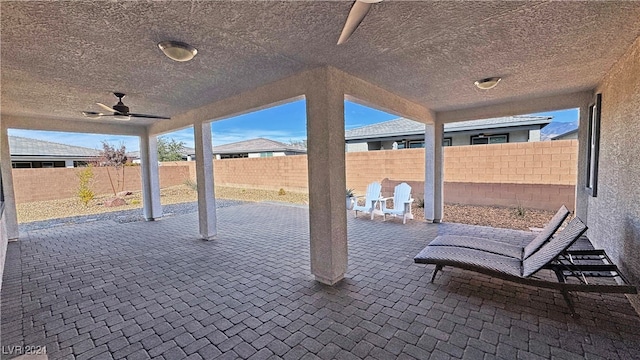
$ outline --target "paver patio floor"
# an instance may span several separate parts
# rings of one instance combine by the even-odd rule
[[[580,319],[571,318],[560,293],[510,283],[458,269],[446,268],[432,285],[429,281],[433,267],[414,264],[413,257],[440,232],[466,233],[492,230],[465,225],[394,221],[371,220],[365,215],[356,219],[349,213],[349,270],[344,281],[331,288],[314,281],[309,268],[308,212],[307,208],[264,203],[218,208],[218,238],[214,241],[197,240],[197,214],[177,215],[157,221],[122,224],[104,221],[32,231],[19,242],[9,244],[2,293],[2,346],[46,346],[50,359],[148,359],[274,358],[297,359],[411,358],[526,359],[551,358],[566,359],[599,358],[626,359],[640,358],[640,319],[623,295],[578,294],[575,300]],[[522,231],[493,230],[516,243],[523,241]]]

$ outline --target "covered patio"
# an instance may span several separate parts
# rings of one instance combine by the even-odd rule
[[[159,221],[118,224],[108,221],[60,227],[29,232],[18,242],[9,244],[2,298],[2,345],[45,345],[50,359],[243,358],[325,359],[454,358],[476,359],[489,358],[630,359],[640,357],[640,319],[623,295],[578,294],[575,300],[580,319],[571,318],[560,293],[501,281],[469,272],[448,268],[430,285],[431,266],[414,265],[412,257],[439,233],[492,233],[515,244],[524,239],[523,232],[454,224],[387,221],[348,217],[350,266],[341,284],[331,287],[316,282],[309,272],[308,211],[306,207],[261,203],[222,208],[218,212],[219,225],[218,242],[197,241],[197,215],[190,214],[167,217]]]
[[[0,206],[0,274],[4,271],[2,321],[22,323],[21,330],[3,330],[3,343],[21,341],[30,347],[43,341],[64,355],[117,357],[129,355],[180,357],[207,341],[209,355],[301,357],[306,350],[319,357],[347,356],[385,358],[399,355],[476,358],[479,353],[511,358],[525,352],[543,357],[600,356],[638,357],[638,339],[628,330],[639,323],[630,306],[640,309],[639,296],[600,296],[582,296],[577,305],[584,318],[579,322],[566,318],[556,295],[455,270],[444,274],[435,285],[426,285],[426,269],[411,263],[412,257],[443,227],[443,179],[442,140],[444,123],[576,108],[580,110],[578,174],[575,213],[586,223],[593,246],[605,249],[633,284],[640,285],[640,167],[636,166],[640,150],[640,2],[384,2],[374,5],[347,43],[335,45],[353,2],[20,2],[2,2],[2,90],[0,122],[0,166],[3,194]],[[7,129],[25,129],[139,136],[145,223],[116,226],[99,223],[34,232],[22,239],[18,230]],[[306,99],[309,209],[256,206],[215,210],[211,122],[301,98]],[[425,124],[424,194],[425,222],[403,227],[348,219],[345,215],[344,99],[380,109]],[[194,130],[198,200],[198,216],[163,218],[158,179],[157,136],[191,126]],[[97,102],[113,104],[112,92],[124,92],[132,113],[170,116],[172,120],[97,115]],[[190,62],[174,62],[161,53],[157,44],[169,40],[187,42],[199,50]],[[502,79],[494,89],[481,90],[473,82],[495,77]],[[535,154],[522,154],[513,161],[535,161]]]

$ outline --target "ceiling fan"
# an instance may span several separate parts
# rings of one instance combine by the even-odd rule
[[[105,116],[112,116],[116,120],[128,121],[132,117],[154,119],[170,119],[170,117],[161,116],[144,114],[132,113],[129,112],[129,107],[122,102],[122,98],[126,95],[124,93],[114,92],[113,94],[119,99],[118,103],[112,107],[110,107],[101,103],[96,104],[110,113],[107,114],[99,112],[89,111],[82,111],[82,113],[85,117],[92,118],[97,118]]]
[[[381,2],[383,0],[356,0],[353,5],[346,20],[345,24],[337,44],[338,45],[345,43],[363,20],[369,11],[373,4]]]

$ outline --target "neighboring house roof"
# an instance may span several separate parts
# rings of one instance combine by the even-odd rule
[[[301,146],[291,145],[268,139],[262,138],[252,139],[238,142],[226,144],[213,147],[213,154],[225,154],[248,153],[271,152],[289,152],[306,153],[307,149]]]
[[[424,134],[425,130],[425,124],[404,118],[400,118],[384,122],[348,130],[345,131],[345,137],[347,141],[352,140],[361,139],[384,138],[407,135],[415,135]],[[538,125],[542,128],[551,122],[552,117],[532,116],[513,116],[506,117],[450,123],[444,125],[444,131],[448,133],[455,132],[490,129],[529,126],[533,126]]]
[[[99,157],[100,153],[98,150],[82,147],[63,144],[40,140],[13,136],[8,136],[11,157],[43,157],[74,158]]]
[[[551,137],[551,140],[561,140],[578,132],[578,128],[571,130],[561,134]]]
[[[185,158],[190,155],[195,155],[195,148],[183,147],[179,152]],[[130,160],[140,159],[140,151],[134,151],[130,152],[126,153],[127,158],[132,159]]]

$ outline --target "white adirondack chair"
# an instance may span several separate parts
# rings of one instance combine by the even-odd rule
[[[413,215],[411,213],[411,204],[415,200],[411,198],[411,187],[406,183],[401,183],[395,187],[393,197],[384,198],[380,199],[381,209],[385,221],[387,214],[395,216],[403,216],[403,224],[406,224],[406,219],[413,219]],[[393,199],[393,207],[395,208],[390,209],[386,207],[386,200]]]
[[[376,205],[380,202],[381,194],[381,184],[377,182],[373,182],[368,185],[365,197],[365,205],[358,205],[357,200],[353,207],[355,213],[355,217],[357,217],[357,212],[359,211],[371,214],[371,219],[373,219]],[[357,196],[358,199],[364,196]]]

